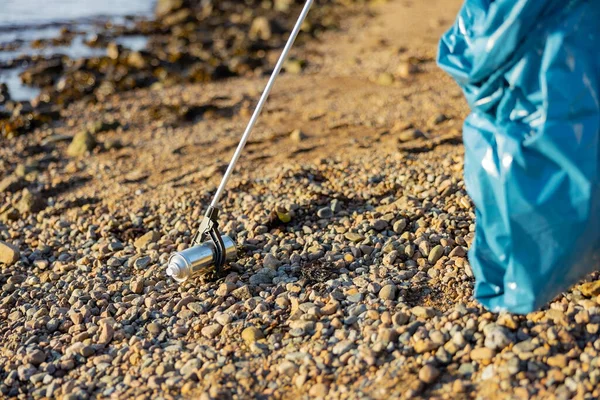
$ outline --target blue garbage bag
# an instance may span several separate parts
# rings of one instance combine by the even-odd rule
[[[462,88],[472,110],[464,124],[463,135],[465,150],[465,185],[476,206],[476,233],[468,256],[476,278],[475,298],[492,311],[506,310],[516,313],[527,313],[538,309],[599,266],[600,246],[600,80],[600,2],[577,0],[466,0],[454,24],[440,41],[438,64],[454,78]]]

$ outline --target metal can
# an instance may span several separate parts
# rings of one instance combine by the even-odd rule
[[[171,277],[178,282],[183,282],[195,275],[199,275],[208,273],[212,271],[214,267],[215,247],[213,243],[209,241],[174,254],[170,257],[166,271],[167,275]],[[235,243],[228,235],[223,235],[222,238],[226,251],[226,259],[230,261],[236,258],[237,252]]]

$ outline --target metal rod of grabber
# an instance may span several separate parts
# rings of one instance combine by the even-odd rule
[[[307,1],[295,25],[269,80],[264,90],[255,110],[235,151],[219,186],[214,196],[210,205],[212,208],[216,208],[241,154],[250,135],[270,94],[276,80],[302,27],[314,0],[307,0]]]

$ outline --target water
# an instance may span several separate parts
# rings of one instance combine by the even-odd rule
[[[90,57],[104,55],[106,49],[88,47],[84,42],[98,31],[98,24],[108,21],[118,24],[127,24],[127,16],[152,17],[155,0],[0,0],[0,44],[10,43],[18,41],[23,43],[17,50],[0,51],[0,64],[5,63],[22,55],[35,55],[50,56],[56,54],[62,54],[74,58]],[[24,68],[0,69],[0,82],[6,83],[13,100],[30,100],[38,94],[39,90],[21,84],[19,76],[23,69]],[[77,35],[69,46],[50,46],[40,49],[35,49],[30,46],[31,41],[37,39],[52,39],[60,36],[61,27],[68,27],[71,31],[84,32],[84,35]],[[132,50],[140,50],[146,47],[147,38],[140,36],[128,36],[119,38],[115,41]]]
[[[0,27],[26,27],[30,28],[35,25],[62,23],[81,22],[85,19],[129,16],[127,15],[146,16],[151,16],[154,5],[154,0],[0,0]]]

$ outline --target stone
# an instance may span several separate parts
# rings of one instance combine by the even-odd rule
[[[345,341],[341,341],[339,342],[333,347],[332,352],[335,355],[341,356],[342,355],[348,351],[353,347],[353,343],[351,341],[347,340]]]
[[[150,244],[155,242],[159,240],[161,236],[158,232],[153,230],[148,232],[137,239],[135,240],[134,245],[136,248],[141,249],[145,248]]]
[[[302,72],[305,63],[301,60],[295,59],[290,59],[285,62],[284,67],[286,72],[289,73],[294,74],[298,74]]]
[[[281,263],[280,262],[273,254],[269,253],[267,253],[263,261],[263,267],[266,268],[274,270],[278,268]]]
[[[600,295],[600,280],[599,280],[591,282],[587,282],[581,285],[579,289],[584,296],[588,297],[592,297]]]
[[[444,248],[440,245],[436,245],[430,252],[428,258],[428,262],[431,264],[435,264],[444,254]]]
[[[144,283],[143,279],[136,279],[132,281],[130,285],[130,289],[133,293],[137,294],[141,294],[143,291],[144,287]]]
[[[476,361],[484,361],[491,360],[495,355],[495,354],[494,350],[487,348],[477,348],[472,350],[471,349],[470,356],[471,360]]]
[[[238,288],[232,291],[231,294],[235,297],[239,299],[244,300],[248,299],[252,297],[252,294],[249,287],[246,285],[243,286]]]
[[[317,213],[317,216],[321,219],[328,219],[332,217],[333,215],[333,210],[329,207],[324,207],[320,209],[319,209]]]
[[[255,286],[263,284],[271,284],[272,282],[272,277],[269,275],[265,273],[259,273],[252,275],[249,280],[250,285],[255,285]]]
[[[364,236],[361,235],[357,233],[352,232],[348,232],[344,235],[345,237],[345,238],[355,243],[360,242],[364,240]]]
[[[405,131],[398,134],[398,141],[402,142],[406,142],[418,139],[425,138],[426,136],[421,130],[417,129],[410,129]]]
[[[431,318],[435,315],[435,311],[432,308],[428,307],[416,306],[411,309],[411,313],[417,317],[427,319]]]
[[[246,342],[247,346],[255,342],[264,338],[264,336],[263,331],[256,327],[248,327],[243,330],[241,335],[242,339]]]
[[[157,335],[162,331],[162,328],[160,324],[154,322],[147,325],[146,328],[147,331],[152,334]]]
[[[557,354],[555,355],[547,358],[547,365],[552,367],[563,368],[567,367],[568,363],[568,358],[563,354]]]
[[[17,204],[16,209],[22,214],[36,213],[40,211],[45,208],[46,204],[44,199],[38,192],[34,192],[24,189],[21,194],[21,198]]]
[[[416,353],[420,354],[429,352],[436,349],[440,346],[434,342],[430,340],[420,340],[416,342],[415,343],[413,347]]]
[[[392,321],[394,325],[400,326],[404,325],[409,322],[410,317],[408,314],[401,312],[397,312],[399,313],[395,313],[392,317]]]
[[[290,134],[290,139],[296,142],[300,142],[305,140],[307,137],[308,136],[299,129],[294,129]]]
[[[285,375],[290,377],[294,375],[298,370],[298,366],[294,363],[286,360],[281,363],[277,368],[278,373],[282,375]]]
[[[407,225],[406,220],[404,219],[400,219],[393,223],[393,228],[394,233],[398,234],[402,234],[404,231]]]
[[[386,221],[382,219],[378,219],[378,220],[373,221],[372,226],[376,231],[382,231],[387,228],[388,224],[387,221]]]
[[[101,344],[105,345],[111,342],[113,338],[114,334],[114,329],[111,324],[107,323],[103,323],[101,327],[98,343]]]
[[[32,351],[27,353],[26,358],[25,357],[26,362],[30,363],[35,366],[37,366],[41,364],[45,361],[46,357],[45,353],[42,351],[38,349]]]
[[[76,134],[75,135],[67,149],[67,155],[74,157],[79,157],[85,155],[96,147],[97,142],[94,136],[88,131],[84,130]]]
[[[488,348],[494,350],[501,350],[509,345],[513,341],[512,336],[505,327],[497,326],[486,331],[484,345]]]
[[[440,371],[435,367],[429,364],[428,364],[424,366],[419,370],[419,379],[423,382],[427,384],[430,384],[436,381],[436,380],[440,375]]]
[[[155,13],[156,17],[161,18],[169,14],[182,8],[184,4],[184,0],[157,0],[155,8]]]
[[[416,72],[417,72],[417,67],[411,63],[407,61],[405,61],[400,63],[397,69],[397,75],[403,78],[407,78],[411,76]]]
[[[10,266],[16,263],[20,258],[20,252],[17,246],[1,241],[0,242],[0,263]]]
[[[256,17],[253,21],[250,27],[249,34],[250,39],[260,39],[266,41],[270,40],[272,36],[271,24],[269,20],[265,17]]]
[[[218,324],[212,324],[205,327],[201,329],[201,334],[206,337],[210,339],[212,339],[219,335],[221,333],[222,327],[221,325],[217,323]]]
[[[376,81],[378,85],[385,86],[391,86],[394,82],[394,77],[391,73],[387,72],[386,72],[379,74]]]
[[[225,282],[220,285],[216,291],[217,296],[222,296],[222,297],[226,296],[234,290],[236,289],[236,285],[233,283],[229,282]]]
[[[383,287],[379,292],[379,298],[383,300],[394,300],[396,296],[396,286],[392,284],[388,284]]]
[[[319,384],[312,385],[309,391],[309,396],[311,396],[311,398],[324,398],[327,396],[328,392],[328,387],[327,385],[322,383],[317,383]]]

